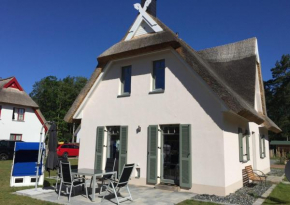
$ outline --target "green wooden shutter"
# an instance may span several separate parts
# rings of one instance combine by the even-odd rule
[[[123,169],[123,167],[127,162],[127,154],[128,138],[128,126],[121,126],[120,129],[120,142],[119,159],[119,165],[118,169],[119,175],[119,177]]]
[[[259,144],[260,154],[260,158],[263,158],[262,145],[262,139],[260,134],[259,136]]]
[[[190,125],[180,125],[180,163],[179,161],[180,167],[180,187],[190,189],[192,186],[192,181],[191,156],[191,129]]]
[[[102,170],[103,151],[104,135],[104,127],[97,127],[96,140],[96,144],[95,161],[95,169],[100,170]]]
[[[265,142],[265,136],[263,134],[263,150],[264,156],[263,156],[265,159],[266,155]]]
[[[150,125],[148,129],[148,147],[147,166],[147,183],[154,184],[158,183],[157,182],[157,163],[158,145],[158,126],[156,125]]]
[[[250,136],[247,130],[246,139],[246,145],[247,157],[247,161],[251,160],[250,159],[250,153],[249,140]]]
[[[239,143],[239,158],[240,162],[241,162],[245,161],[243,159],[243,136],[242,129],[240,128],[238,128]]]

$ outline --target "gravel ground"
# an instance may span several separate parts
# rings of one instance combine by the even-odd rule
[[[266,175],[277,176],[282,176],[284,173],[284,169],[273,169],[272,167],[271,171]]]
[[[265,185],[264,183],[262,184],[258,184],[252,187],[244,187],[236,191],[236,192],[225,197],[222,197],[214,195],[208,195],[204,194],[200,195],[196,195],[193,199],[202,200],[219,203],[230,204],[231,204],[252,205],[257,199],[259,197],[265,192],[266,192],[269,187],[271,187],[271,186],[270,182]]]

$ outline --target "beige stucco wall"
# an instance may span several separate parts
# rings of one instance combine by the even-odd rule
[[[81,141],[79,163],[80,168],[94,168],[96,130],[97,126],[128,125],[128,142],[128,162],[138,163],[141,169],[141,179],[131,181],[137,183],[142,184],[146,183],[147,151],[147,128],[149,125],[170,124],[191,124],[192,128],[192,176],[193,190],[200,186],[213,187],[218,187],[222,190],[225,185],[225,169],[223,158],[224,153],[223,134],[221,129],[222,123],[222,105],[203,83],[196,74],[178,59],[172,51],[168,50],[162,52],[114,62],[106,72],[101,83],[97,87],[84,107],[82,114],[83,116],[82,120]],[[161,59],[165,59],[166,63],[165,82],[165,93],[159,94],[149,94],[151,87],[151,79],[152,61]],[[131,97],[118,98],[120,84],[121,66],[132,65]],[[139,125],[143,131],[137,134],[136,130]]]

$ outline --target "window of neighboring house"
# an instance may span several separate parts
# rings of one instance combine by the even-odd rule
[[[158,60],[153,62],[153,70],[152,74],[153,80],[153,91],[164,91],[165,89],[165,60]]]
[[[25,115],[25,109],[23,108],[15,108],[14,106],[13,111],[12,120],[23,121],[24,121]]]
[[[17,120],[20,121],[24,121],[24,119],[25,109],[21,108],[18,108],[18,116]]]
[[[22,134],[10,134],[10,140],[17,141],[21,141],[22,139]]]
[[[121,74],[121,95],[129,95],[131,92],[131,66],[125,66],[127,67],[122,67]]]
[[[262,159],[266,157],[265,141],[265,135],[260,135],[259,141],[261,142],[259,142],[260,146],[260,158],[262,158]]]
[[[244,134],[241,128],[238,129],[239,143],[239,158],[240,162],[248,162],[250,159],[249,138],[250,136],[248,131],[246,129],[246,131]]]

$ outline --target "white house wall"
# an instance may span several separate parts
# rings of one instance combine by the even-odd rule
[[[42,125],[40,122],[33,109],[28,107],[16,106],[6,104],[2,104],[2,108],[0,122],[0,139],[3,140],[9,140],[10,138],[10,134],[22,134],[22,141],[29,142],[39,142],[40,133]],[[24,121],[22,121],[12,120],[13,108],[13,107],[20,108],[25,108],[25,116]]]
[[[79,160],[79,168],[94,168],[96,132],[97,126],[104,126],[121,125],[128,126],[128,163],[138,163],[141,170],[141,178],[132,180],[133,183],[146,185],[147,151],[147,129],[149,125],[172,124],[191,124],[192,148],[192,180],[193,186],[191,190],[196,193],[208,193],[223,194],[225,183],[225,166],[223,160],[224,154],[223,133],[221,128],[222,124],[222,106],[218,100],[210,93],[208,88],[202,84],[199,78],[195,75],[169,50],[162,52],[115,62],[108,69],[101,82],[91,96],[83,110],[82,127],[80,134],[81,140]],[[165,75],[165,92],[160,94],[149,94],[151,87],[151,73],[154,60],[159,60],[165,59],[166,68]],[[117,98],[120,86],[121,66],[132,65],[131,97]],[[141,128],[141,132],[137,134],[136,130],[139,125]]]
[[[269,149],[269,144],[267,139],[266,142],[266,158],[262,159],[260,157],[259,142],[259,138],[260,132],[264,133],[268,140],[267,131],[263,128],[259,128],[261,127],[255,123],[248,123],[248,121],[241,117],[234,114],[229,113],[225,113],[224,116],[225,129],[224,130],[224,143],[225,169],[225,173],[226,195],[234,192],[238,189],[243,186],[242,175],[242,170],[245,169],[245,166],[252,165],[253,169],[257,169],[263,171],[267,174],[270,170]],[[244,133],[247,129],[250,134],[249,142],[250,160],[247,162],[240,162],[239,157],[239,145],[238,128],[242,129]]]

